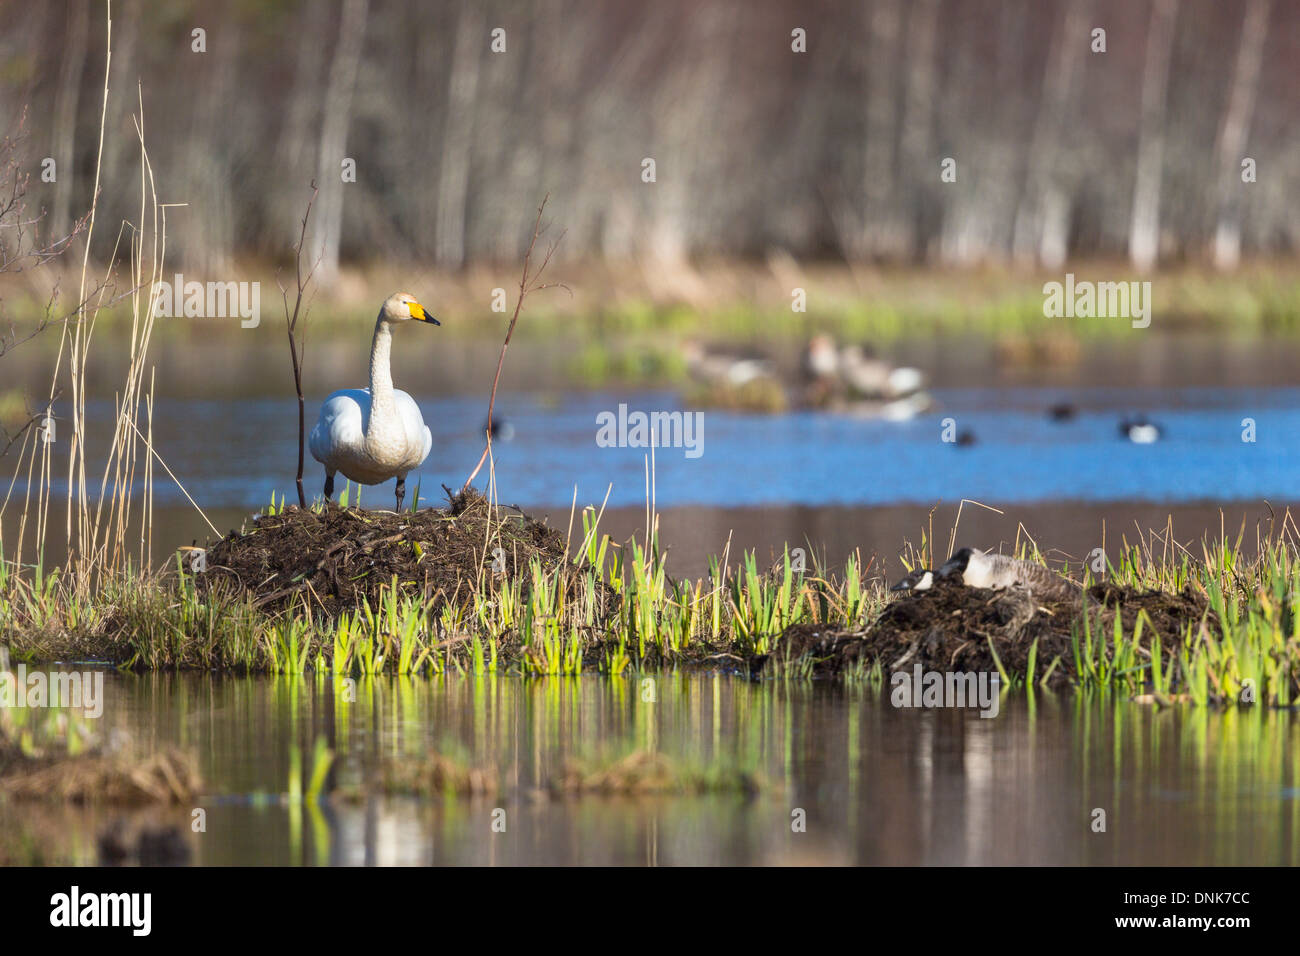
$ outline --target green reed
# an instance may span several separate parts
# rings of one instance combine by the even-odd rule
[[[738,667],[761,655],[770,655],[785,679],[811,676],[813,661],[785,659],[784,633],[796,624],[860,634],[890,598],[881,577],[866,577],[861,555],[852,555],[839,570],[795,560],[789,548],[770,569],[753,553],[709,558],[707,573],[695,579],[673,577],[655,539],[618,545],[602,532],[594,509],[582,513],[582,537],[571,560],[549,565],[535,557],[515,574],[487,571],[457,596],[428,596],[395,577],[383,585],[374,601],[329,616],[303,596],[291,607],[272,610],[258,605],[255,597],[218,586],[204,587],[180,556],[169,574],[142,575],[129,568],[105,578],[94,595],[68,585],[60,571],[19,566],[0,557],[0,643],[28,660],[98,657],[132,669],[198,668],[297,675],[323,671],[342,676],[469,674],[569,675],[695,664]],[[1300,563],[1290,539],[1266,540],[1253,557],[1245,556],[1239,540],[1204,545],[1200,555],[1162,549],[1157,541],[1123,546],[1099,576],[1114,586],[1202,593],[1208,608],[1203,618],[1161,642],[1149,616],[1107,615],[1095,604],[1080,608],[1064,658],[1044,659],[1036,643],[1022,672],[1007,670],[996,646],[993,656],[1007,686],[1038,686],[1072,663],[1075,684],[1151,696],[1160,701],[1292,705],[1300,685]],[[879,679],[880,662],[868,659],[851,665],[848,680]]]

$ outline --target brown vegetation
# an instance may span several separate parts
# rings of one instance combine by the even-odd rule
[[[126,755],[96,753],[67,757],[37,759],[24,756],[0,737],[0,794],[19,800],[62,801],[82,804],[96,802],[108,804],[183,803],[192,799],[200,787],[200,779],[192,756],[172,747],[138,759]]]
[[[885,675],[920,664],[925,670],[993,672],[1001,668],[1014,675],[1028,675],[1031,648],[1035,648],[1037,678],[1057,687],[1077,679],[1073,650],[1074,635],[1083,642],[1083,603],[1035,600],[1029,592],[1018,589],[992,590],[966,587],[939,579],[932,589],[896,598],[865,629],[850,631],[804,624],[787,629],[780,653],[758,662],[759,670],[770,663],[810,662],[815,673],[832,674],[878,661]],[[1117,613],[1125,634],[1132,635],[1142,614],[1144,644],[1158,636],[1167,659],[1175,657],[1189,628],[1198,628],[1203,620],[1215,625],[1205,597],[1189,589],[1177,594],[1101,583],[1088,591],[1093,639],[1111,638]]]

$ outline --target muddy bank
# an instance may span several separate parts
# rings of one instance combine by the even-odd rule
[[[504,509],[492,510],[482,494],[472,489],[448,497],[448,507],[401,513],[330,507],[318,512],[289,507],[274,515],[262,515],[241,533],[232,532],[205,552],[206,571],[195,577],[201,589],[224,587],[253,596],[258,606],[270,611],[306,603],[329,614],[360,607],[364,600],[376,608],[381,588],[391,587],[394,577],[407,592],[420,595],[438,605],[469,596],[485,575],[525,573],[535,557],[548,569],[566,560],[564,534],[522,513]]]
[[[1001,669],[1016,677],[1029,677],[1053,687],[1068,684],[1078,678],[1072,637],[1077,633],[1081,648],[1084,642],[1083,603],[1038,601],[1019,589],[986,590],[938,580],[932,590],[910,594],[891,602],[867,628],[853,632],[801,624],[785,631],[778,651],[754,662],[758,675],[792,670],[828,676],[852,671],[867,672],[878,663],[885,676],[920,663],[925,670],[991,672]],[[1152,640],[1159,638],[1164,662],[1177,653],[1189,628],[1195,633],[1204,620],[1211,629],[1216,623],[1204,597],[1189,589],[1177,594],[1100,584],[1090,588],[1088,612],[1093,642],[1112,639],[1117,614],[1126,635],[1131,637],[1140,615],[1144,616],[1140,655],[1148,660]]]

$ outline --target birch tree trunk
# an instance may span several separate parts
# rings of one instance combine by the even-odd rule
[[[312,246],[321,255],[316,277],[325,285],[337,279],[340,251],[344,185],[341,175],[354,92],[364,40],[369,0],[343,0],[339,36],[329,73],[323,107],[317,182],[320,189],[320,214],[316,220],[315,237]]]
[[[870,258],[901,254],[902,248],[897,212],[897,90],[896,83],[901,15],[897,0],[880,0],[872,9],[870,16],[869,60],[867,66],[866,117],[865,142],[863,146],[863,187],[864,201],[861,216],[861,232],[855,252]]]
[[[1148,30],[1141,96],[1141,111],[1137,161],[1129,239],[1130,261],[1140,271],[1147,271],[1155,265],[1159,252],[1159,210],[1165,129],[1166,98],[1177,8],[1174,0],[1153,0],[1151,18]]]
[[[80,89],[87,52],[90,4],[79,0],[69,0],[70,14],[67,37],[54,106],[52,152],[56,165],[57,182],[50,218],[50,236],[65,236],[71,227],[70,207],[75,181],[75,143],[76,123]]]
[[[1081,0],[1065,5],[1047,57],[1041,96],[1029,145],[1027,177],[1016,214],[1013,237],[1013,255],[1020,260],[1036,260],[1051,269],[1061,265],[1068,251],[1069,201],[1065,186],[1061,182],[1061,167],[1066,159],[1061,144],[1065,120],[1070,111],[1083,57],[1089,42],[1090,0]]]
[[[1236,268],[1240,257],[1241,233],[1238,195],[1241,188],[1240,165],[1253,115],[1270,10],[1270,0],[1249,0],[1244,16],[1234,73],[1217,141],[1216,222],[1213,245],[1213,261],[1216,267],[1223,269]]]
[[[230,156],[236,151],[229,137],[214,143],[207,135],[209,131],[222,128],[236,84],[239,44],[238,27],[233,25],[214,38],[208,53],[207,77],[196,102],[191,125],[192,133],[186,153],[185,162],[194,190],[194,210],[199,214],[187,219],[186,226],[190,241],[184,245],[189,263],[209,276],[229,276],[234,254],[234,185],[231,180]]]
[[[909,66],[899,142],[899,154],[901,167],[900,183],[910,185],[910,190],[904,190],[903,201],[910,204],[911,215],[902,238],[904,251],[911,251],[915,258],[923,258],[926,246],[938,228],[929,221],[931,208],[937,203],[939,158],[933,154],[933,127],[937,82],[936,59],[939,0],[914,0],[910,5],[908,51]]]
[[[318,97],[321,86],[320,52],[317,37],[327,28],[329,7],[313,5],[302,13],[302,28],[293,45],[293,83],[283,95],[283,121],[277,125],[276,166],[283,171],[282,187],[274,191],[269,202],[271,228],[264,254],[278,254],[298,240],[295,218],[301,219],[302,194],[318,167],[318,160],[313,151],[313,131],[320,122]]]
[[[470,167],[473,145],[473,123],[481,60],[488,46],[489,39],[479,7],[473,3],[461,7],[457,24],[441,153],[441,162],[437,200],[436,257],[440,265],[460,267],[466,260],[466,226]]]

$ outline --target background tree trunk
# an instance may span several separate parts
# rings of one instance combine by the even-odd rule
[[[456,28],[451,77],[448,87],[437,204],[436,257],[440,265],[460,267],[467,256],[465,238],[469,188],[469,175],[473,144],[474,113],[482,57],[489,55],[489,34],[478,5],[462,6]],[[507,53],[497,55],[508,56],[510,33],[507,29]]]
[[[310,248],[319,254],[320,262],[317,277],[324,286],[332,283],[338,276],[342,226],[344,189],[355,184],[342,182],[342,162],[346,155],[347,137],[353,98],[364,40],[369,0],[343,0],[338,40],[329,73],[323,107],[317,181],[321,192],[319,214],[314,231],[315,238]],[[366,171],[358,168],[358,180]]]
[[[79,0],[68,0],[68,29],[55,100],[51,146],[57,177],[49,224],[52,236],[66,235],[71,225],[70,211],[77,167],[75,160],[75,138],[80,90],[87,53],[90,4]]]
[[[133,221],[139,215],[132,142],[137,78],[143,85],[147,140],[161,197],[188,206],[169,217],[168,264],[194,274],[271,266],[297,233],[299,191],[314,178],[322,190],[307,243],[326,280],[343,264],[480,266],[515,258],[537,193],[548,191],[569,232],[562,255],[642,268],[668,261],[689,287],[696,257],[809,259],[971,265],[1010,258],[1055,268],[1068,257],[1131,257],[1145,269],[1171,250],[1195,250],[1226,267],[1242,254],[1294,256],[1300,244],[1300,105],[1294,66],[1300,55],[1300,3],[1246,0],[867,0],[859,4],[661,0],[641,7],[566,0],[451,0],[413,7],[399,0],[284,0],[268,5],[203,5],[200,18],[187,0],[115,0],[109,128],[99,209],[101,222]],[[8,130],[27,105],[32,194],[49,213],[40,231],[66,225],[89,206],[100,95],[98,0],[48,0],[47,4],[0,3],[0,130]],[[1239,164],[1246,149],[1262,163],[1259,183],[1242,186]],[[39,160],[55,156],[59,182],[39,184]],[[641,184],[639,162],[657,159],[659,183]],[[507,52],[490,53],[490,29],[508,29]],[[958,182],[939,183],[939,161],[956,159]],[[189,30],[205,27],[209,52],[192,53]],[[1091,53],[1091,29],[1107,28],[1108,52]],[[344,156],[357,160],[358,182],[339,181]],[[791,50],[793,28],[806,29],[807,52]]]
[[[1216,213],[1217,217],[1213,247],[1213,261],[1217,267],[1225,269],[1235,268],[1239,261],[1241,240],[1239,191],[1242,187],[1241,164],[1254,109],[1270,10],[1270,0],[1249,0],[1244,15],[1234,73],[1216,145],[1218,171]]]
[[[1025,187],[1020,197],[1014,225],[1013,254],[1018,259],[1039,262],[1049,268],[1057,268],[1064,260],[1068,249],[1069,209],[1064,167],[1069,163],[1068,153],[1061,148],[1064,128],[1072,108],[1081,63],[1090,43],[1089,27],[1091,8],[1090,0],[1080,0],[1065,6],[1061,12],[1045,64],[1041,94],[1028,151],[1028,165]]]
[[[1147,38],[1141,95],[1141,118],[1129,242],[1130,261],[1141,272],[1153,267],[1158,259],[1160,234],[1160,198],[1165,131],[1167,89],[1177,9],[1175,0],[1153,0]]]

